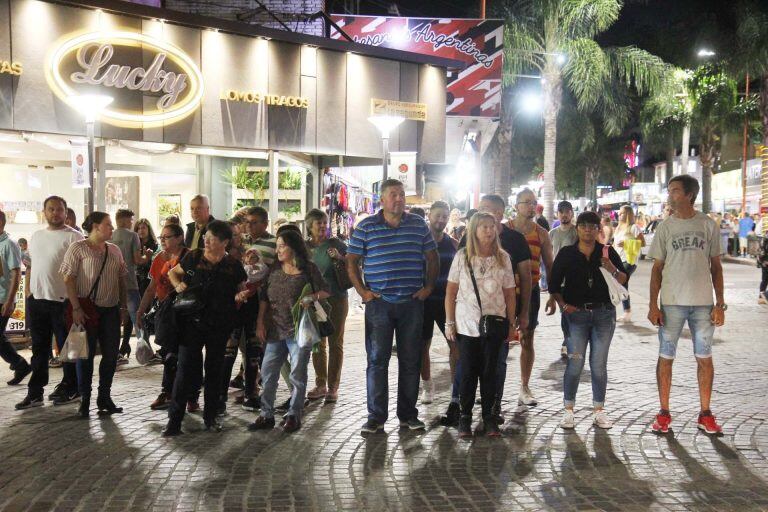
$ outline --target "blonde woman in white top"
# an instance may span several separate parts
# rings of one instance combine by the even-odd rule
[[[619,215],[619,222],[613,235],[613,246],[619,255],[624,266],[624,272],[627,276],[627,280],[624,286],[628,288],[628,282],[630,277],[637,267],[636,263],[639,256],[640,248],[636,248],[636,252],[628,249],[625,245],[628,245],[627,240],[638,240],[641,247],[645,246],[645,240],[641,229],[635,222],[635,216],[631,206],[627,205],[621,207]],[[631,306],[630,299],[622,300],[624,315],[618,320],[625,322],[631,321]]]
[[[447,282],[445,306],[446,312],[446,336],[449,341],[458,342],[460,357],[456,373],[461,372],[459,438],[472,437],[472,412],[478,380],[480,384],[483,424],[487,436],[500,437],[499,425],[492,419],[492,408],[495,396],[498,354],[502,344],[511,341],[515,316],[515,280],[509,255],[500,247],[495,218],[487,213],[476,213],[470,221],[467,232],[467,246],[458,252],[452,263]],[[502,337],[481,337],[479,324],[483,315],[492,315],[507,319],[507,335]],[[477,286],[479,304],[470,272],[470,264]]]

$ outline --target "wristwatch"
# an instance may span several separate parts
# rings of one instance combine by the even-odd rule
[[[723,303],[719,303],[714,306],[724,311],[726,311],[728,308],[727,304]]]

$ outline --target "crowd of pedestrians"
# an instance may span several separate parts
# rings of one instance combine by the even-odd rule
[[[5,234],[5,214],[0,214],[0,334],[13,311],[23,263],[28,281],[27,315],[32,339],[32,361],[26,362],[1,335],[0,354],[15,373],[9,384],[18,385],[29,375],[27,396],[15,406],[20,410],[43,405],[52,341],[58,350],[80,329],[84,330],[88,354],[63,363],[62,378],[48,398],[55,405],[79,402],[78,416],[90,416],[94,357],[101,354],[95,407],[101,415],[121,413],[110,394],[116,367],[131,356],[131,334],[143,348],[156,344],[143,363],[163,365],[158,397],[146,406],[169,413],[163,436],[181,435],[185,414],[199,412],[202,392],[205,429],[220,432],[231,386],[242,388],[234,403],[259,414],[248,427],[251,432],[274,428],[281,412],[280,426],[286,434],[301,429],[306,402],[336,403],[340,395],[349,289],[353,288],[365,307],[367,419],[360,432],[371,435],[384,430],[389,410],[389,363],[396,346],[398,368],[396,414],[401,428],[425,430],[417,405],[436,400],[429,355],[435,324],[448,342],[451,377],[450,402],[441,424],[458,428],[459,438],[473,437],[473,410],[479,384],[481,431],[492,438],[501,435],[503,397],[510,345],[521,345],[519,407],[538,405],[532,373],[541,294],[548,291],[545,312],[551,315],[560,309],[564,357],[562,429],[573,429],[575,401],[588,349],[594,426],[609,429],[613,424],[606,407],[609,351],[617,320],[616,308],[622,303],[625,321],[632,319],[627,286],[645,240],[630,207],[622,208],[616,229],[594,212],[583,212],[574,220],[574,207],[566,200],[557,204],[557,221],[551,231],[532,191],[524,190],[515,197],[516,217],[507,220],[505,199],[496,195],[483,196],[476,210],[463,219],[443,201],[433,203],[428,212],[406,209],[404,186],[397,180],[384,180],[380,189],[381,211],[360,221],[347,241],[331,236],[327,214],[314,208],[305,215],[305,237],[296,225],[286,223],[271,235],[266,209],[246,207],[227,221],[213,219],[207,196],[194,196],[189,207],[193,222],[182,228],[177,216],[166,219],[157,236],[146,218],[135,223],[132,210],[117,210],[115,221],[105,212],[91,212],[77,230],[65,200],[53,195],[44,201],[46,227],[34,233],[23,250]],[[648,319],[658,327],[660,346],[657,368],[660,409],[651,428],[658,433],[669,432],[672,364],[682,328],[687,322],[693,336],[701,400],[698,427],[713,435],[722,432],[709,408],[713,382],[712,345],[713,330],[724,322],[721,233],[716,221],[692,208],[699,189],[696,180],[686,175],[674,177],[668,185],[670,213],[657,227],[649,253],[653,261]],[[275,404],[281,376],[291,393],[287,402]],[[311,360],[316,378],[308,391],[308,368]],[[233,379],[238,354],[242,354],[240,368]]]

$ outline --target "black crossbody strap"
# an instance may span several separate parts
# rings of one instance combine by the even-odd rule
[[[100,281],[108,256],[108,246],[105,245],[105,253],[99,273],[88,295],[88,299],[95,302],[95,296],[97,292]]]
[[[467,262],[471,279],[476,297],[480,309],[480,313],[482,317],[482,305],[480,297],[479,291],[473,270],[471,262],[465,251],[465,258]]]

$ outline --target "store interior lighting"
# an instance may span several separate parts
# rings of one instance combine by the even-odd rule
[[[29,210],[20,210],[15,213],[14,219],[14,224],[37,224],[39,220],[36,212]]]
[[[181,152],[187,154],[224,157],[254,159],[261,159],[266,160],[268,156],[267,152],[257,151],[248,151],[236,150],[222,149],[207,147],[182,146]]]

